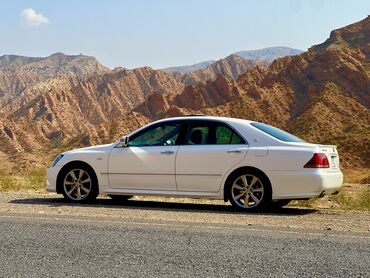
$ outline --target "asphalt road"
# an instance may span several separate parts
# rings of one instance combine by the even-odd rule
[[[334,277],[370,277],[370,235],[363,233],[347,233],[343,232],[295,230],[279,228],[264,228],[222,224],[181,223],[151,220],[119,219],[102,217],[57,216],[49,215],[2,213],[0,217],[0,277],[81,277],[140,277],[144,276],[155,277],[187,277],[192,276],[211,277],[302,276],[311,277],[315,276]]]

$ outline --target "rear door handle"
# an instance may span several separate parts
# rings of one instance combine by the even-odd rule
[[[228,150],[227,153],[239,153],[243,152],[239,149],[230,149],[232,150]]]
[[[170,155],[174,154],[174,151],[171,151],[168,150],[160,152],[160,154]]]

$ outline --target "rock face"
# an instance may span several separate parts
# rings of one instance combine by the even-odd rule
[[[110,70],[101,65],[95,58],[80,55],[72,56],[57,53],[45,58],[30,58],[15,56],[1,56],[0,61],[0,151],[4,152],[9,155],[9,159],[17,159],[23,155],[34,157],[33,161],[38,161],[32,165],[43,165],[42,157],[37,158],[40,152],[52,153],[59,150],[61,146],[97,144],[110,140],[112,130],[116,125],[113,120],[121,119],[153,93],[179,92],[185,87],[180,79],[171,74],[145,67],[132,70],[121,68]],[[17,164],[20,169],[25,166]]]
[[[204,69],[183,74],[166,72],[145,67],[131,70],[120,68],[110,70],[100,65],[95,58],[80,55],[69,57],[63,54],[55,54],[45,58],[31,58],[4,56],[0,57],[0,153],[8,157],[15,171],[47,165],[52,155],[69,148],[112,141],[121,135],[158,118],[198,113],[237,117],[266,122],[287,130],[309,141],[339,145],[344,170],[355,168],[360,171],[368,171],[370,167],[370,51],[369,30],[370,16],[362,21],[334,31],[328,40],[299,55],[282,57],[269,64],[258,61],[248,61],[234,54],[210,65]]]
[[[225,76],[219,75],[214,81],[210,80],[200,83],[196,86],[187,86],[178,94],[153,94],[148,97],[146,101],[134,109],[133,111],[141,114],[150,119],[155,119],[161,117],[178,115],[182,115],[188,113],[185,111],[196,111],[210,107],[216,107],[220,105],[225,104],[240,96],[240,91],[234,80],[228,80]]]
[[[202,83],[195,87],[191,86],[186,87],[181,94],[177,95],[173,100],[173,105],[183,108],[198,110],[207,107],[215,107],[226,103],[236,98],[240,93],[238,88],[234,81],[227,79],[224,75],[220,75],[213,81],[209,80],[204,83]]]
[[[215,80],[219,75],[223,75],[228,79],[232,79],[236,80],[240,75],[245,73],[250,70],[256,68],[267,68],[268,63],[264,61],[254,60],[246,60],[236,55],[231,55],[223,59],[219,60],[204,69],[186,73],[183,75],[182,80],[186,85],[195,85],[200,82],[204,82],[208,80]]]
[[[360,48],[369,54],[370,48],[369,44],[370,28],[369,16],[368,18],[359,22],[349,25],[344,28],[337,29],[332,31],[329,38],[323,43],[319,45],[316,45],[311,48],[312,50],[333,49],[342,49],[347,47],[352,48],[356,48],[356,47]]]

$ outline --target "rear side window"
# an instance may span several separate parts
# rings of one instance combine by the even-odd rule
[[[216,138],[217,144],[244,144],[244,140],[241,139],[240,136],[239,136],[229,128],[225,126],[217,126],[216,129]]]
[[[251,123],[252,126],[266,133],[275,138],[285,142],[305,142],[305,141],[289,133],[275,127],[265,124],[257,122],[255,122]]]
[[[194,145],[205,145],[226,144],[245,144],[244,140],[230,128],[222,124],[213,122],[198,122],[190,124],[189,134],[187,144]]]

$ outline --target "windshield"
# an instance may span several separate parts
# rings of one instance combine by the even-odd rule
[[[275,127],[265,124],[257,122],[254,122],[250,124],[252,125],[252,126],[278,139],[285,142],[305,142],[305,141],[289,133]]]

